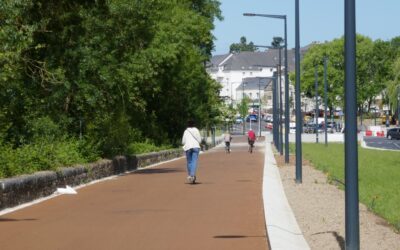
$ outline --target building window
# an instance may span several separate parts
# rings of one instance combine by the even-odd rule
[[[245,75],[245,72],[242,72],[243,75]]]
[[[259,98],[259,93],[257,93],[257,98]]]
[[[249,97],[252,98],[252,93],[249,93]]]
[[[250,72],[251,77],[253,74],[253,72]]]

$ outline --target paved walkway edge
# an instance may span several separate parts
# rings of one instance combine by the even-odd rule
[[[272,250],[285,249],[283,250],[292,249],[310,249],[298,225],[294,215],[286,197],[281,180],[279,171],[274,157],[270,140],[266,139],[263,184],[263,197],[265,220],[266,228],[268,235],[270,246]]]

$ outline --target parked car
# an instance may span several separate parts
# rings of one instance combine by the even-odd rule
[[[400,139],[400,128],[391,128],[393,129],[389,129],[387,132],[387,137],[389,140],[396,139]]]
[[[305,133],[315,133],[316,131],[316,124],[314,123],[306,123],[303,129],[304,134]]]
[[[328,121],[327,124],[327,132],[333,133],[337,131],[337,125],[335,121],[331,122],[333,121]]]
[[[273,122],[273,116],[271,115],[267,115],[264,117],[264,121],[267,122]]]
[[[273,126],[273,123],[268,122],[267,124],[266,122],[265,128],[268,129],[272,130]]]
[[[296,123],[292,122],[290,122],[289,125],[290,130],[288,131],[291,133],[295,133],[296,131]]]
[[[238,116],[235,120],[235,123],[238,124],[242,124],[243,122],[243,118],[239,117]]]
[[[319,124],[317,125],[314,123],[306,123],[303,129],[304,134],[305,133],[316,133],[316,132],[320,133],[324,131],[323,128],[323,124]]]
[[[248,116],[247,115],[246,122],[251,122],[249,121],[256,122],[258,121],[258,119],[257,115],[252,114]]]

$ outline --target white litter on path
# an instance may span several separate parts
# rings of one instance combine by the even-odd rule
[[[56,193],[61,194],[77,194],[77,192],[71,187],[67,185],[66,188],[57,188]]]

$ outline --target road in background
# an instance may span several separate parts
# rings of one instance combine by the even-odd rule
[[[366,146],[375,148],[393,150],[400,150],[400,140],[390,140],[385,137],[365,137],[363,138],[366,145]]]

